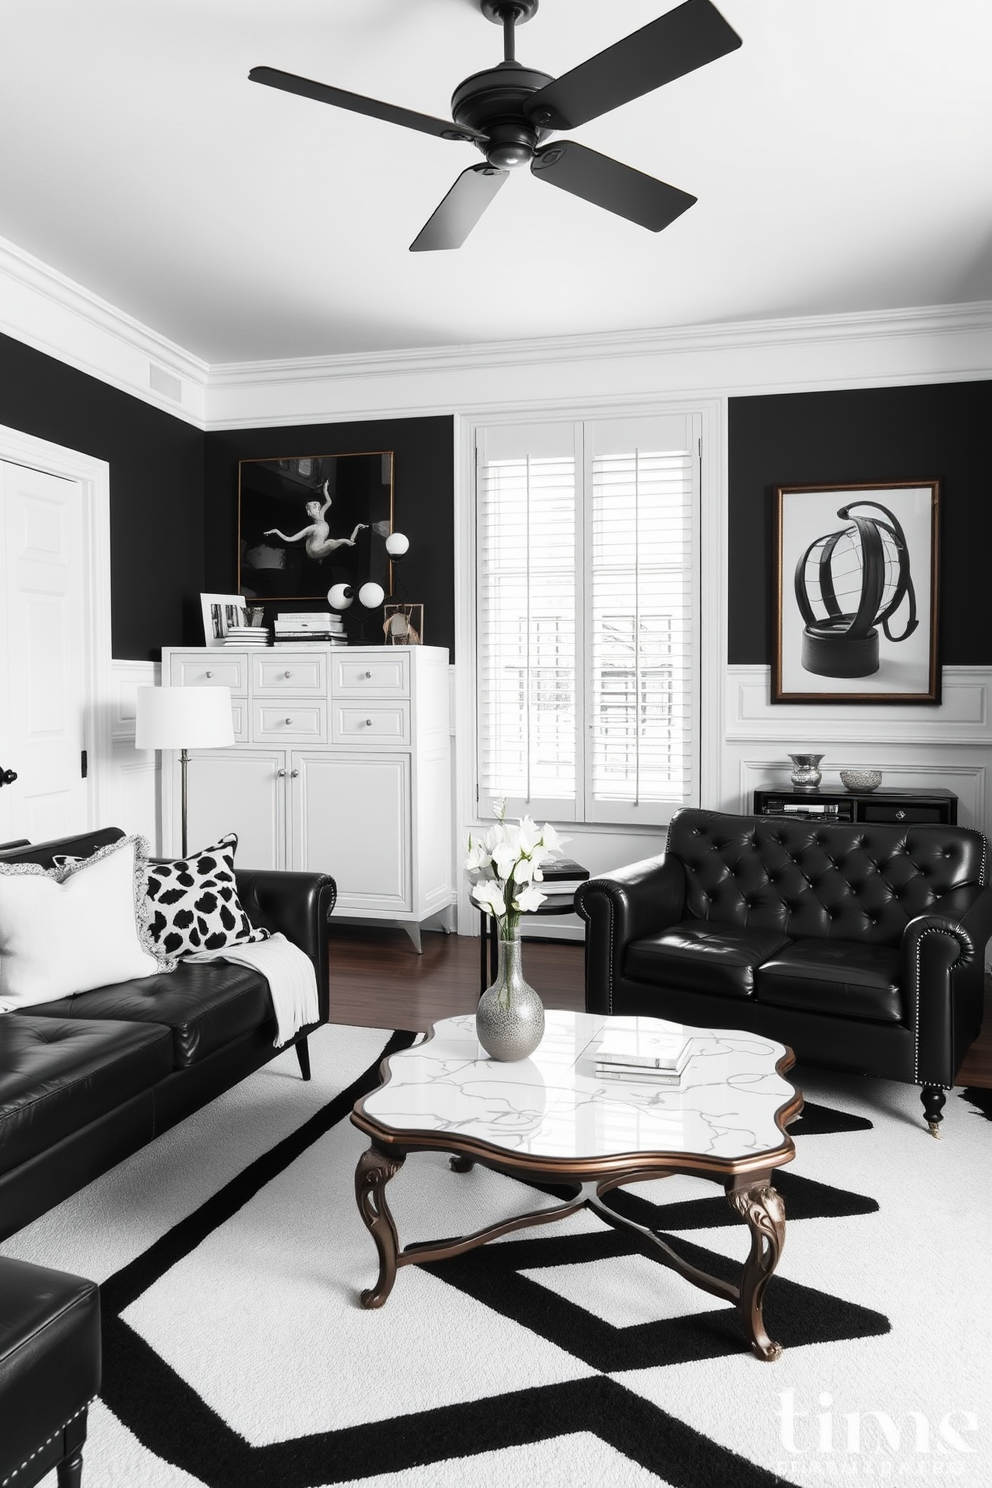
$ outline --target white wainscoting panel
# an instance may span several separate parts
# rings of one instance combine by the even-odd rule
[[[106,825],[117,825],[127,831],[140,833],[148,839],[155,854],[161,850],[160,765],[158,752],[136,750],[134,746],[136,701],[136,691],[139,686],[157,685],[160,679],[160,667],[156,663],[115,659],[112,665],[113,693],[111,725],[112,751],[110,798],[112,809]]]
[[[770,668],[734,666],[727,668],[725,692],[725,734],[720,809],[749,813],[755,788],[789,785],[791,752],[816,751],[825,755],[820,766],[826,788],[840,789],[840,769],[877,768],[883,772],[883,788],[951,789],[959,798],[958,822],[992,833],[992,724],[990,720],[991,668],[944,668],[941,704],[935,706],[810,704],[770,704],[769,697]]]

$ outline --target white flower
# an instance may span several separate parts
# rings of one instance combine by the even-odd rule
[[[483,838],[473,839],[470,835],[468,851],[465,860],[465,868],[470,872],[475,872],[488,866],[490,857],[490,849]]]
[[[542,892],[532,885],[528,885],[513,899],[513,908],[523,913],[532,912],[537,909],[546,897]]]
[[[472,897],[478,905],[490,915],[499,918],[506,914],[506,906],[503,889],[494,879],[486,879],[474,885],[471,891]]]

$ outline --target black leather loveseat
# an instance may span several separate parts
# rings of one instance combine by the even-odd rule
[[[174,971],[101,988],[0,1015],[0,1239],[8,1236],[274,1057],[275,1022],[266,980],[249,968],[216,961],[205,964],[180,964]],[[255,925],[283,933],[309,955],[316,969],[321,1022],[328,1018],[327,918],[335,902],[335,884],[327,875],[287,872],[237,871],[237,888],[243,907]],[[84,857],[125,835],[117,828],[109,828],[76,837],[0,852],[0,861],[28,861],[50,867],[56,854]],[[309,1078],[307,1036],[317,1024],[300,1030],[294,1040],[303,1078]]]
[[[930,1131],[937,1136],[945,1095],[982,1023],[985,945],[992,934],[992,893],[988,881],[987,842],[979,832],[959,827],[817,822],[740,816],[686,808],[672,819],[665,853],[580,885],[575,906],[586,922],[586,1007],[591,1012],[653,1015],[698,1026],[743,1028],[788,1043],[801,1061],[919,1084]]]

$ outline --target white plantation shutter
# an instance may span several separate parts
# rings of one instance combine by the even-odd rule
[[[555,426],[514,426],[480,431],[478,526],[478,595],[480,794],[483,815],[505,798],[510,815],[528,812],[559,820],[575,820],[579,787],[577,754],[576,489],[579,450],[574,424]]]
[[[635,420],[594,421],[586,426],[586,450],[589,596],[587,642],[589,681],[586,820],[654,823],[669,818],[673,810],[692,799],[695,780],[696,579],[693,535],[697,462],[695,420],[682,416]]]
[[[696,601],[695,514],[698,503],[698,419],[682,415],[491,427],[480,431],[478,449],[478,625],[480,814],[487,815],[505,798],[507,812],[564,820],[658,824],[694,794],[696,752]]]

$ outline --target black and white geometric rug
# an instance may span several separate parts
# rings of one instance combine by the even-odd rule
[[[787,1244],[764,1304],[769,1333],[786,1347],[779,1363],[763,1364],[750,1355],[732,1310],[666,1270],[586,1212],[544,1229],[518,1232],[455,1261],[402,1269],[386,1306],[374,1313],[359,1308],[356,1294],[376,1277],[375,1250],[354,1205],[353,1172],[366,1140],[347,1120],[355,1098],[372,1085],[389,1037],[381,1031],[333,1026],[315,1035],[311,1084],[300,1082],[293,1054],[284,1056],[1,1246],[0,1251],[99,1279],[104,1307],[104,1390],[92,1414],[83,1476],[87,1488],[503,1488],[693,1488],[946,1483],[978,1488],[992,1482],[992,1417],[989,1386],[992,1154],[989,1091],[952,1092],[940,1143],[928,1137],[915,1088],[805,1070],[806,1111],[794,1128],[798,1158],[775,1178],[787,1206]],[[441,1155],[411,1157],[388,1191],[402,1242],[468,1231],[536,1205],[534,1192],[482,1169],[454,1175]],[[747,1249],[747,1233],[714,1183],[672,1178],[632,1189],[622,1198],[632,1216],[666,1233],[687,1258],[732,1275]]]

